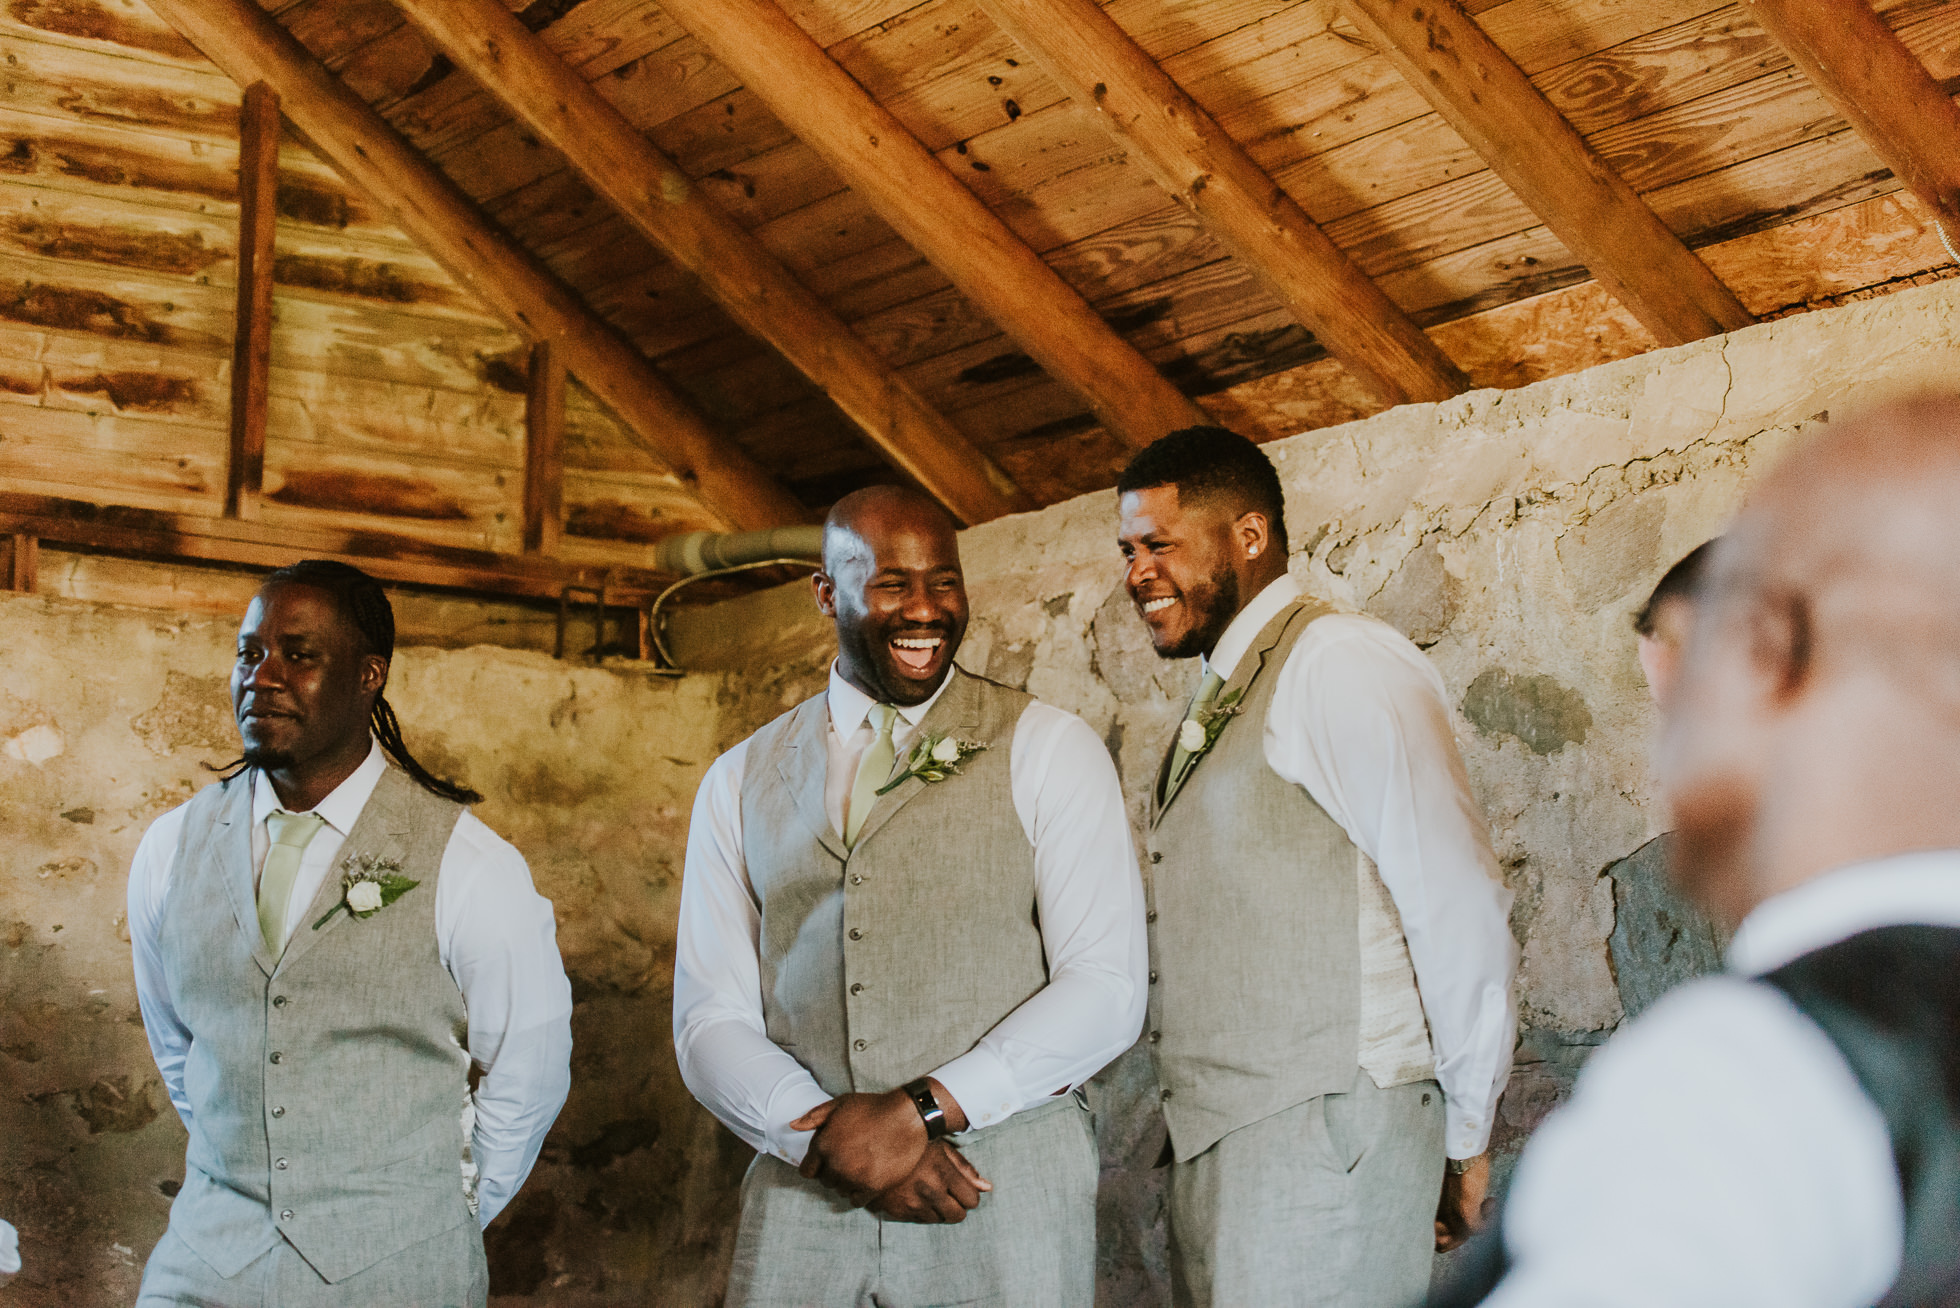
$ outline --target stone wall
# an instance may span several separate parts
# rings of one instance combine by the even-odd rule
[[[1890,393],[1960,378],[1960,283],[1950,282],[1640,357],[1512,392],[1482,392],[1273,443],[1288,490],[1294,571],[1316,591],[1383,615],[1429,649],[1457,706],[1464,753],[1516,900],[1525,1034],[1497,1138],[1507,1155],[1567,1086],[1579,1061],[1622,1017],[1608,941],[1616,922],[1610,867],[1662,828],[1644,757],[1651,721],[1627,619],[1667,563],[1721,528],[1753,476],[1803,431]],[[779,665],[662,679],[632,665],[577,666],[522,651],[403,649],[392,689],[414,746],[487,793],[482,815],[525,853],[557,913],[575,995],[575,1087],[533,1180],[491,1234],[493,1284],[503,1304],[717,1303],[745,1150],[690,1102],[676,1077],[668,1035],[672,937],[688,802],[713,754],[820,686],[827,651],[818,631],[762,645],[754,623],[798,606],[779,593],[733,603],[694,626],[699,649],[717,649],[716,624],[771,650]],[[85,1307],[128,1302],[181,1170],[183,1133],[161,1092],[137,1020],[122,920],[126,863],[147,820],[190,794],[233,743],[222,692],[232,624],[47,598],[0,600],[0,1078],[0,1213],[21,1225],[29,1270],[7,1291],[15,1303]],[[961,661],[1081,713],[1104,735],[1134,791],[1152,774],[1192,671],[1156,660],[1118,584],[1113,497],[1103,493],[969,531],[963,542],[975,617]],[[1125,1059],[1096,1088],[1106,1156],[1104,1304],[1166,1303],[1144,1068]]]

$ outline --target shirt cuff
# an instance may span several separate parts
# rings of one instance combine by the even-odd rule
[[[766,1152],[793,1166],[801,1166],[814,1132],[790,1130],[789,1124],[819,1105],[832,1099],[815,1082],[807,1080],[792,1084],[784,1091],[779,1103],[774,1104],[764,1135]]]
[[[1000,1123],[1024,1106],[1022,1093],[1000,1058],[989,1050],[975,1048],[932,1073],[966,1114],[969,1130],[977,1130]]]
[[[1445,1095],[1445,1141],[1447,1157],[1459,1160],[1477,1157],[1487,1150],[1492,1124],[1491,1115],[1465,1109]]]

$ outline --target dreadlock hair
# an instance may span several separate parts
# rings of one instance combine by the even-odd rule
[[[369,653],[391,660],[395,641],[395,625],[392,606],[381,584],[359,568],[339,561],[307,559],[278,568],[266,576],[260,589],[279,584],[303,585],[331,598],[341,615],[354,625]],[[416,782],[435,795],[464,805],[480,803],[483,795],[473,789],[434,776],[414,758],[403,741],[397,717],[383,695],[377,694],[371,710],[370,727],[385,753]]]
[[[1283,559],[1287,547],[1283,489],[1274,465],[1255,442],[1220,426],[1201,425],[1178,429],[1152,443],[1133,458],[1116,482],[1119,494],[1165,486],[1177,487],[1180,502],[1223,501],[1237,514],[1257,512],[1266,516],[1269,534]]]
[[[1673,565],[1662,577],[1647,601],[1634,616],[1633,622],[1635,633],[1646,638],[1654,635],[1660,609],[1673,600],[1693,600],[1719,537],[1703,543]]]

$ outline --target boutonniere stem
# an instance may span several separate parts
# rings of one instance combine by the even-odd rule
[[[364,854],[359,856],[349,855],[342,863],[343,899],[313,924],[313,930],[320,930],[339,912],[346,911],[352,917],[365,920],[419,885],[419,881],[404,876],[399,862],[392,858]]]
[[[905,781],[915,777],[928,784],[940,782],[959,774],[963,765],[974,755],[988,748],[987,744],[958,739],[938,733],[928,733],[907,753],[906,768],[877,790],[876,795],[882,796],[895,789]]]

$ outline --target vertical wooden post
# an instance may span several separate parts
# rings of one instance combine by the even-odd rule
[[[242,103],[239,160],[239,233],[237,255],[237,300],[231,386],[230,438],[225,515],[250,521],[258,517],[263,474],[269,396],[269,370],[278,149],[280,133],[279,96],[262,80],[247,88]]]
[[[555,554],[562,535],[563,513],[562,497],[566,383],[566,369],[548,341],[535,344],[530,357],[526,412],[525,470],[523,493],[523,550],[528,553]]]
[[[28,534],[16,533],[11,536],[7,576],[9,590],[31,593],[36,590],[38,578],[38,537]]]

